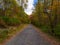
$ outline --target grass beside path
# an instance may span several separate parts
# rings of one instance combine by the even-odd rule
[[[4,44],[4,43],[10,39],[15,35],[21,31],[21,30],[27,26],[27,24],[21,24],[20,26],[14,27],[9,27],[8,29],[0,30],[0,45]]]

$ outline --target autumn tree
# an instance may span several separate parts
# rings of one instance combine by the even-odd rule
[[[49,0],[44,0],[44,12],[48,16],[48,19],[49,19],[49,26],[50,26],[51,32],[50,33],[54,34],[54,35],[56,35],[54,34],[55,32],[54,32],[54,29],[57,26],[57,20],[58,20],[58,6],[60,5],[58,4],[58,0],[51,0],[50,3],[48,3]],[[48,5],[49,4],[49,5]]]
[[[60,25],[60,20],[59,22],[60,16],[60,12],[59,14],[60,8],[59,9],[60,5],[60,1],[58,0],[43,0],[45,1],[38,0],[38,2],[35,7],[35,9],[32,15],[31,22],[32,20],[32,24],[37,25],[39,25],[40,29],[41,27],[45,29],[43,30],[45,30],[50,33],[50,34],[55,35],[57,34],[56,30],[58,31],[60,31],[56,29],[58,25]]]

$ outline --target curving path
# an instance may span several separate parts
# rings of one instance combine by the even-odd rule
[[[51,43],[47,41],[41,36],[40,35],[36,30],[37,29],[34,29],[32,25],[30,25],[27,27],[15,37],[7,43],[4,45],[51,45]]]

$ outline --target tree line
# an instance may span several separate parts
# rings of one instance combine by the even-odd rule
[[[22,28],[22,26],[23,28],[25,24],[29,24],[30,22],[30,20],[28,16],[24,11],[24,9],[22,5],[21,6],[17,4],[16,0],[0,0],[0,44],[3,45],[1,43],[5,42],[5,40],[9,38],[10,40],[10,36],[11,37],[15,34],[19,32]],[[22,1],[22,3],[23,3],[23,2]]]
[[[1,0],[0,5],[1,9],[0,7],[0,27],[4,27],[13,26],[17,26],[24,23],[29,23],[29,19],[28,16],[24,11],[23,7],[18,5],[16,1],[17,0],[2,0],[4,1]]]
[[[47,32],[52,35],[57,37],[60,38],[60,0],[42,0],[44,1],[38,0],[38,3],[37,3],[33,12],[30,18],[31,18],[31,23],[35,25],[36,26],[40,27],[42,30],[42,31]]]
[[[22,24],[29,24],[30,23],[42,29],[42,31],[43,31],[52,35],[56,37],[60,38],[60,0],[42,0],[44,1],[38,0],[38,2],[35,6],[35,8],[32,14],[30,15],[32,16],[28,16],[24,11],[23,7],[18,5],[16,1],[14,0],[2,0],[4,1],[0,2],[0,28],[6,28],[10,26],[18,26]],[[24,6],[27,7],[27,5]]]

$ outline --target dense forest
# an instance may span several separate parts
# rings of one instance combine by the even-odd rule
[[[16,30],[11,29],[11,30],[8,29],[11,27],[17,27],[21,25],[22,24],[26,24],[30,23],[28,15],[25,13],[23,7],[17,4],[16,0],[1,0],[0,3],[0,42],[7,38],[8,37],[10,36],[8,34],[15,31]],[[12,32],[12,30],[13,30],[13,31]]]
[[[45,1],[38,0],[38,2],[35,7],[35,9],[32,14],[31,17],[31,23],[36,26],[42,29],[42,31],[43,31],[52,35],[53,36],[58,37],[60,40],[60,0],[43,0]]]
[[[30,16],[25,13],[24,10],[23,6],[19,6],[16,1],[17,0],[1,0],[0,3],[0,42],[7,38],[8,37],[10,36],[7,34],[11,34],[10,33],[15,31],[14,29],[13,31],[8,29],[11,27],[18,27],[22,24],[32,24],[41,29],[43,32],[48,33],[48,34],[60,39],[60,0],[42,0],[44,1],[38,0],[38,1],[36,5],[35,4],[35,8]],[[25,8],[27,8],[27,6],[25,3]],[[27,0],[27,2],[28,2],[28,1]],[[23,1],[23,3],[24,3],[24,2]]]
[[[28,16],[24,11],[23,7],[18,5],[15,0],[10,0],[6,1],[8,0],[3,0],[4,5],[2,6],[4,7],[0,8],[0,27],[7,27],[11,25],[13,26],[16,25],[20,25],[22,23],[29,23],[28,20],[29,22]]]

